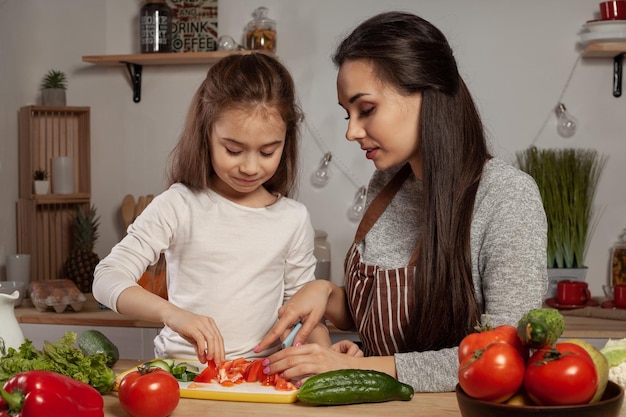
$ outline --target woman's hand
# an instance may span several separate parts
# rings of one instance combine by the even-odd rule
[[[225,351],[223,338],[214,320],[210,317],[199,315],[178,308],[174,308],[169,314],[165,323],[169,327],[192,345],[200,362],[205,364],[209,359],[213,359],[218,364],[224,362],[225,358]]]
[[[303,345],[291,347],[280,351],[271,355],[263,362],[264,367],[264,373],[268,374],[281,373],[286,380],[299,379],[324,372],[340,369],[356,368],[352,361],[355,357],[331,348],[325,348],[317,344],[312,343]]]
[[[293,341],[293,345],[305,343],[313,330],[321,320],[325,313],[328,300],[331,294],[332,290],[331,284],[327,281],[323,280],[315,280],[306,284],[283,305],[279,308],[278,313],[279,320],[277,322],[254,350],[256,352],[260,352],[268,347],[279,338],[288,334],[288,330],[294,326],[299,320],[302,324],[302,327]]]
[[[364,357],[364,353],[357,344],[349,340],[342,340],[330,346],[330,349],[340,353],[346,354],[350,356],[359,357]]]

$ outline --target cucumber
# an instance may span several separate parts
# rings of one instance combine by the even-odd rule
[[[306,403],[318,405],[342,405],[362,403],[371,403],[397,400],[408,401],[413,397],[414,391],[412,387],[399,381],[385,373],[371,370],[343,369],[319,374],[307,379],[298,390],[297,398]]]
[[[107,358],[106,362],[107,366],[112,367],[119,359],[119,351],[116,345],[109,340],[104,334],[99,331],[91,329],[83,332],[78,336],[78,345],[81,351],[86,355],[92,355],[100,353],[104,354]]]
[[[518,335],[524,345],[531,348],[537,349],[554,344],[562,334],[565,326],[563,317],[559,311],[551,308],[538,308],[529,311],[522,317],[518,323]]]

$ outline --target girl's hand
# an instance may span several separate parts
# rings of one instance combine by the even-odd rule
[[[332,290],[328,281],[320,280],[316,280],[308,283],[304,286],[283,305],[279,308],[278,313],[279,320],[277,322],[254,350],[256,352],[260,352],[267,348],[275,341],[279,338],[286,336],[291,328],[299,321],[302,323],[302,327],[294,339],[293,344],[302,344],[306,342],[310,334],[321,320],[325,313],[327,302]]]
[[[356,357],[364,357],[364,353],[357,344],[349,340],[342,340],[330,346],[330,349],[334,351]]]
[[[200,363],[206,363],[209,359],[213,359],[217,365],[225,361],[225,351],[223,338],[214,320],[210,317],[199,315],[178,308],[173,310],[168,316],[165,324],[191,344],[193,347]]]

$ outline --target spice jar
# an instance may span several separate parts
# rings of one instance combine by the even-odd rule
[[[140,47],[141,53],[171,52],[172,14],[170,7],[167,5],[166,0],[146,0],[140,10]]]
[[[316,279],[330,280],[330,264],[331,262],[330,245],[327,239],[327,233],[320,230],[315,230],[314,249],[314,256],[316,257],[317,261],[315,272]]]
[[[268,8],[264,7],[258,7],[253,13],[254,19],[247,24],[246,29],[245,41],[246,43],[245,47],[249,50],[261,50],[275,52],[276,48],[276,25],[275,21],[267,17]]]

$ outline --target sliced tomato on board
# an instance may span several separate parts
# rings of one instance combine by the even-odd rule
[[[291,391],[296,389],[295,385],[288,381],[278,375],[274,375],[275,381],[275,386],[276,390],[281,391]]]
[[[209,360],[205,369],[199,374],[194,378],[194,382],[207,383],[217,380],[218,374],[218,370],[216,365],[213,359]]]
[[[255,382],[259,380],[264,377],[263,370],[262,361],[263,363],[264,358],[259,358],[261,359],[256,359],[250,364],[246,370],[245,378],[247,382]]]

